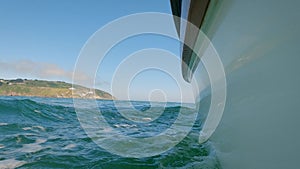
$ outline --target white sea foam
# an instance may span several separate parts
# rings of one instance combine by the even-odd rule
[[[106,132],[111,132],[113,130],[110,128],[104,128],[103,131]]]
[[[34,110],[34,112],[41,114],[42,112],[38,110]]]
[[[26,161],[20,161],[13,159],[6,159],[8,160],[4,160],[0,161],[0,168],[3,169],[13,169],[21,166],[27,163]]]
[[[27,153],[32,153],[37,152],[43,149],[43,147],[39,144],[41,144],[47,141],[46,139],[37,139],[35,143],[28,144],[24,144],[22,148],[20,149],[19,150],[19,151]]]
[[[136,125],[135,124],[131,125],[127,124],[117,124],[113,126],[116,126],[114,127],[121,128],[119,127],[127,128],[136,127]]]
[[[37,139],[35,143],[42,144],[40,143],[44,143],[48,140],[46,139]]]
[[[45,131],[46,129],[42,126],[34,126],[30,127],[23,127],[22,129],[26,131],[28,130],[39,129],[41,131]]]
[[[20,150],[21,152],[28,153],[32,153],[37,152],[41,150],[42,150],[42,146],[38,144],[34,143],[30,144],[27,144],[23,145],[23,146]]]
[[[27,136],[37,136],[37,134],[31,133],[25,133],[22,135]]]
[[[61,149],[65,150],[71,149],[77,146],[74,144],[69,144],[67,145]]]
[[[28,130],[32,130],[32,128],[30,127],[23,127],[25,128],[21,128],[26,131]]]
[[[152,121],[152,119],[150,118],[142,118],[143,121]]]
[[[33,126],[33,128],[37,128],[41,130],[41,131],[45,131],[45,128],[42,126]]]
[[[9,124],[8,123],[0,123],[0,126],[4,126]]]

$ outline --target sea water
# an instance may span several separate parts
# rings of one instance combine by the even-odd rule
[[[85,132],[77,118],[72,99],[41,98],[29,97],[0,97],[0,168],[87,168],[139,169],[154,168],[220,168],[214,149],[209,142],[202,144],[198,144],[198,136],[201,126],[201,115],[198,116],[196,122],[191,131],[180,143],[168,151],[152,157],[136,158],[122,157],[111,153],[97,145]],[[148,123],[136,123],[126,119],[121,115],[115,107],[113,101],[103,100],[97,100],[99,108],[103,110],[103,114],[113,128],[120,131],[124,134],[136,137],[148,137],[156,135],[165,130],[174,122],[180,110],[191,112],[195,111],[192,105],[187,104],[171,103],[164,104],[164,112],[158,119]],[[149,109],[151,104],[148,102],[141,102],[131,101],[134,109],[143,111]],[[130,111],[131,108],[123,107],[124,111]],[[139,151],[144,151],[142,146]],[[203,105],[203,111],[206,111]]]

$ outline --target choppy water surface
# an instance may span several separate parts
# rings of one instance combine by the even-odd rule
[[[81,127],[76,115],[73,105],[72,99],[26,98],[28,97],[0,97],[0,168],[102,168],[125,169],[164,168],[220,168],[213,149],[209,143],[199,145],[197,140],[200,129],[200,115],[190,134],[179,144],[172,149],[160,155],[144,158],[128,158],[122,157],[112,154],[101,148],[90,139]],[[182,107],[175,103],[168,103],[162,116],[148,125],[144,125],[130,123],[119,114],[112,101],[98,101],[99,108],[106,110],[104,114],[110,121],[110,125],[116,129],[121,131],[125,134],[129,134],[134,131],[133,135],[138,136],[143,136],[147,133],[151,135],[155,135],[169,127],[177,116],[177,112],[181,109],[185,111],[194,111],[190,108]],[[132,102],[136,110],[144,110],[149,109],[149,103],[145,102]]]

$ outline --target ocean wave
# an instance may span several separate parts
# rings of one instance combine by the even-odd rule
[[[209,162],[218,167],[217,159],[211,152],[209,144],[201,145],[197,142],[199,127],[195,127],[187,137],[178,145],[169,151],[157,156],[138,159],[121,157],[108,152],[97,145],[89,138],[81,127],[76,115],[74,108],[70,107],[72,100],[68,100],[52,99],[48,102],[47,98],[6,98],[0,98],[0,133],[0,144],[1,148],[0,159],[0,167],[12,168],[16,167],[21,168],[53,168],[57,167],[64,168],[131,168],[161,168],[188,167],[192,168],[199,165],[204,166],[209,166]],[[122,134],[126,134],[133,137],[147,137],[158,134],[166,129],[173,123],[177,116],[178,111],[183,110],[187,113],[195,110],[193,109],[179,106],[175,104],[171,104],[163,108],[164,112],[158,119],[144,123],[136,123],[124,118],[112,104],[104,104],[113,102],[99,101],[99,109],[104,109],[103,114],[108,121],[110,121],[112,128],[121,131]],[[153,107],[153,110],[161,110],[161,107]],[[106,133],[108,134],[112,131],[107,129]],[[142,103],[136,103],[142,108]],[[94,113],[95,119],[98,113]],[[124,108],[126,111],[131,109]]]

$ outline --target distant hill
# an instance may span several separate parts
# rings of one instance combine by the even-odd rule
[[[71,97],[80,98],[89,98],[102,99],[106,99],[110,100],[115,99],[112,95],[104,91],[96,89],[92,89],[77,85],[73,85],[62,81],[54,81],[36,80],[18,79],[10,80],[0,79],[0,95],[5,96],[32,96],[43,97],[66,98],[73,98]],[[72,92],[74,93],[72,96]]]

